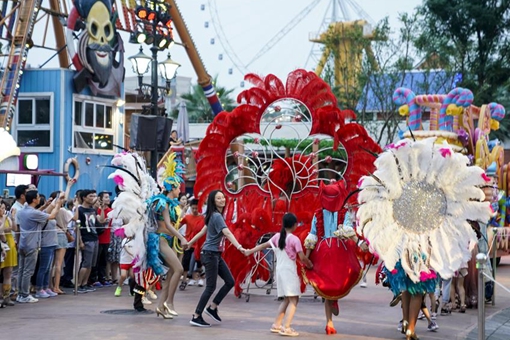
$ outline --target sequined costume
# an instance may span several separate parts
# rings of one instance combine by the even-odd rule
[[[164,267],[160,252],[159,243],[159,239],[163,238],[168,242],[169,246],[174,248],[178,252],[180,248],[177,239],[165,233],[157,233],[158,226],[158,222],[164,221],[163,213],[168,206],[170,221],[175,229],[179,230],[181,210],[180,211],[179,202],[177,198],[170,198],[163,194],[158,194],[148,200],[148,204],[150,208],[153,223],[153,227],[149,230],[147,248],[147,260],[148,264],[158,276],[166,273],[167,269]],[[166,168],[158,174],[159,181],[164,188],[168,192],[179,186],[183,183],[183,177],[184,169],[183,164],[175,160],[176,154],[172,153],[164,164]]]

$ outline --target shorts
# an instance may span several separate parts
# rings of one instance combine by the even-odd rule
[[[57,233],[58,241],[58,245],[57,243],[56,249],[65,249],[68,247],[68,243],[67,238],[65,233]]]
[[[98,252],[98,242],[97,240],[95,241],[90,241],[84,242],[85,247],[82,251],[82,257],[81,268],[84,268],[89,269],[95,266],[97,262]]]
[[[129,271],[133,266],[133,264],[122,264],[121,262],[120,267],[120,269],[123,270]]]

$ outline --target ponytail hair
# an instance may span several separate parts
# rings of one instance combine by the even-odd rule
[[[280,236],[278,244],[278,248],[282,250],[284,249],[286,245],[286,241],[287,231],[288,230],[292,229],[297,222],[297,218],[294,214],[290,213],[286,213],[283,217],[282,226],[280,233]]]

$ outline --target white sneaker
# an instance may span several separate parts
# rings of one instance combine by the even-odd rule
[[[51,297],[59,296],[58,295],[58,294],[54,292],[50,289],[49,288],[44,291]]]
[[[37,292],[35,296],[37,298],[49,298],[50,296],[46,291],[42,290],[41,290]]]
[[[199,287],[203,287],[204,285],[204,280],[203,279],[199,279],[198,281],[198,285]]]
[[[28,297],[20,297],[19,300],[16,300],[20,303],[35,303],[39,301],[39,300],[35,298],[31,295],[26,296]]]
[[[432,313],[431,316],[431,320],[436,320],[437,318],[437,313]]]
[[[361,288],[367,288],[367,283],[366,282],[362,282],[360,285]]]
[[[148,299],[148,298],[144,296],[142,299],[142,303],[145,304],[149,305],[153,303]]]
[[[151,290],[149,290],[147,291],[147,295],[148,295],[150,299],[155,300],[157,299],[157,295]]]
[[[192,279],[188,281],[187,285],[189,286],[193,286],[197,285],[197,281],[193,279]]]

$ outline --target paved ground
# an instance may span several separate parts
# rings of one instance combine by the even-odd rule
[[[113,339],[117,340],[130,339],[228,339],[243,339],[280,338],[280,336],[271,334],[268,330],[273,320],[278,304],[272,295],[266,295],[264,290],[254,291],[249,302],[229,295],[220,307],[220,314],[225,322],[206,329],[190,327],[189,320],[203,288],[189,287],[183,292],[178,292],[176,298],[176,309],[181,315],[173,320],[163,320],[154,314],[140,315],[113,315],[103,313],[109,310],[131,309],[132,298],[126,295],[128,288],[124,287],[125,295],[119,298],[113,296],[114,288],[103,288],[93,293],[75,296],[70,294],[46,300],[30,305],[19,305],[6,309],[0,309],[0,339]],[[334,339],[404,339],[395,329],[400,316],[400,309],[387,307],[391,296],[387,289],[373,284],[374,270],[368,274],[369,287],[365,289],[356,286],[351,293],[340,302],[340,314],[335,321],[339,335],[327,337]],[[476,339],[477,310],[468,310],[465,314],[455,313],[450,316],[438,317],[439,330],[435,332],[427,332],[425,321],[419,321],[417,332],[421,340],[454,339]],[[324,337],[324,318],[323,305],[320,300],[309,297],[303,297],[300,302],[293,326],[301,333],[300,339],[318,339]],[[487,336],[489,340],[510,339],[510,295],[500,290],[496,290],[496,306],[487,305]],[[498,269],[498,281],[510,288],[510,257],[505,257]]]

